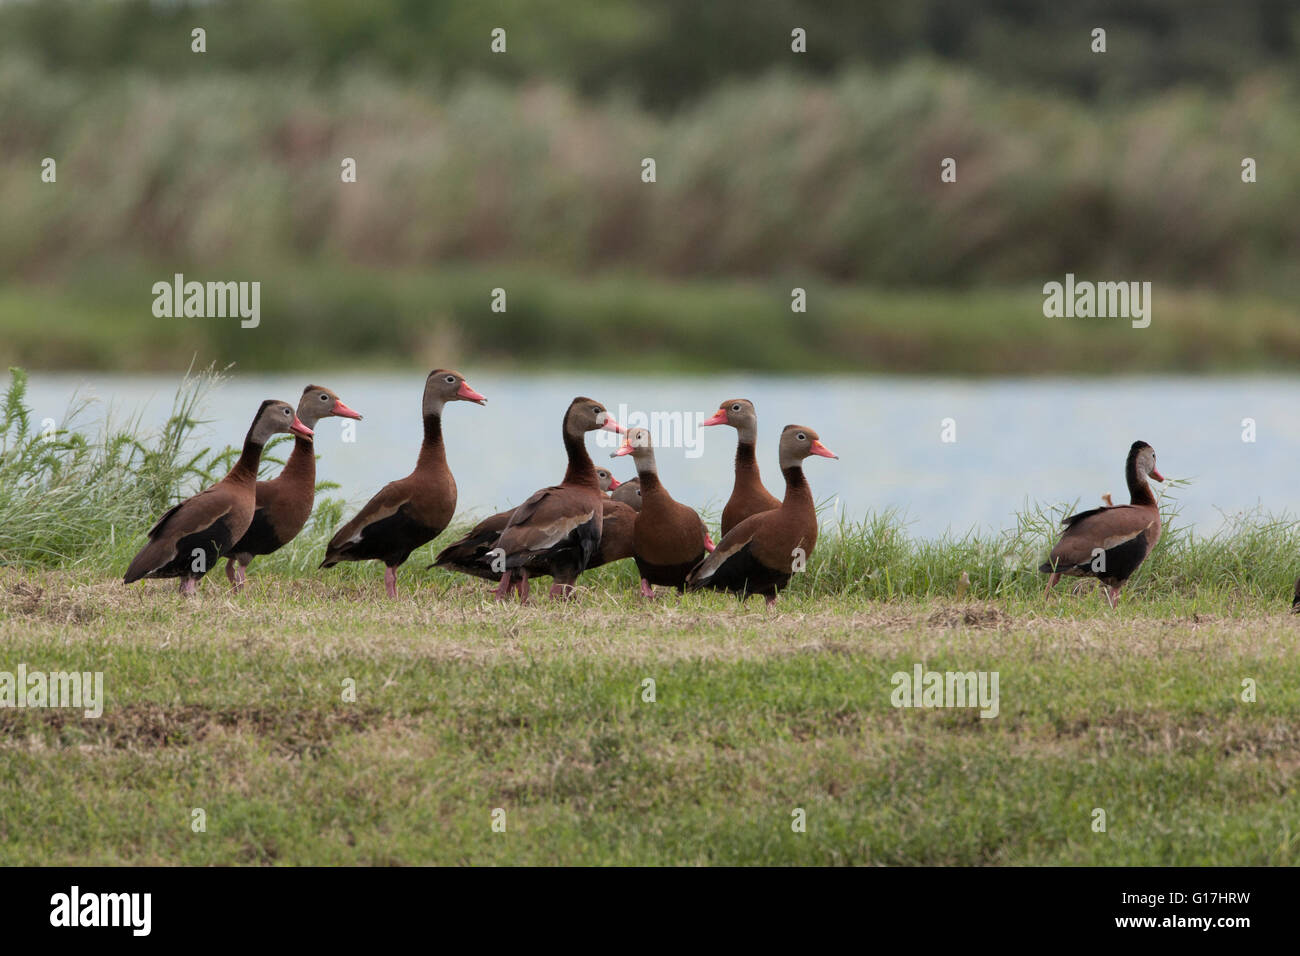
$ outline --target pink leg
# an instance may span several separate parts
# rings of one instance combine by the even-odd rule
[[[1110,607],[1113,609],[1117,607],[1120,593],[1120,588],[1116,587],[1105,587],[1105,595]]]
[[[1044,596],[1047,597],[1060,579],[1061,575],[1060,573],[1053,572],[1050,576],[1044,592]]]
[[[189,597],[196,595],[197,591],[197,579],[190,577],[182,577],[179,590],[182,595]]]
[[[227,559],[225,571],[228,580],[235,589],[238,590],[239,582],[237,571],[238,565],[234,558],[232,557]]]
[[[777,599],[775,595],[770,595],[765,598],[767,608],[774,610],[777,603]]]
[[[549,595],[552,599],[567,600],[573,597],[576,592],[576,586],[571,582],[557,582],[551,586]]]
[[[515,585],[515,589],[519,596],[520,604],[526,604],[528,600],[530,589],[529,578],[526,570],[521,570],[519,578]]]
[[[649,583],[647,579],[642,578],[640,584],[640,590],[641,596],[650,599],[655,599],[655,593],[653,588]]]
[[[385,584],[388,598],[397,598],[397,591],[396,570],[392,567],[386,567],[385,572]]]
[[[512,588],[512,582],[513,574],[509,570],[503,573],[499,586],[496,588],[496,597],[498,601],[504,601],[508,598]]]

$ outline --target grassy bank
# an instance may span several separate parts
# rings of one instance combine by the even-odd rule
[[[1179,527],[1174,499],[1165,500],[1168,532],[1112,612],[1090,586],[1042,597],[1036,565],[1064,506],[1031,511],[1003,534],[982,539],[915,540],[888,514],[826,528],[806,573],[798,575],[774,612],[710,593],[641,601],[629,562],[587,573],[572,604],[497,605],[483,583],[423,568],[442,540],[417,552],[402,572],[399,600],[383,600],[376,566],[314,570],[343,503],[323,499],[303,536],[251,567],[249,588],[236,597],[216,570],[188,602],[166,581],[123,586],[119,575],[160,509],[222,468],[227,451],[185,452],[211,372],[182,386],[173,418],[158,436],[110,426],[100,438],[34,431],[18,377],[10,387],[0,437],[0,671],[102,671],[106,702],[98,719],[68,709],[0,708],[0,835],[0,864],[468,863],[1259,864],[1295,863],[1300,667],[1289,603],[1300,525],[1255,515],[1204,539]],[[999,673],[998,716],[983,720],[972,710],[892,707],[893,674],[925,670]],[[790,829],[795,809],[806,812],[806,833]],[[1107,812],[1106,832],[1093,831],[1096,808]],[[1255,702],[1241,699],[1245,678],[1258,688]],[[505,833],[491,829],[496,809],[505,811]]]
[[[1300,744],[1292,718],[1300,702],[1294,619],[1256,603],[1217,613],[1138,602],[1113,615],[1094,601],[998,602],[791,598],[777,615],[710,595],[646,605],[627,593],[587,592],[573,606],[497,607],[477,583],[425,589],[389,604],[374,586],[262,574],[239,599],[209,587],[195,602],[85,572],[0,570],[0,668],[102,670],[107,706],[97,721],[63,710],[0,710],[0,823],[0,863],[313,863],[1294,864],[1300,803],[1292,778]],[[968,709],[894,709],[890,677],[919,663],[932,670],[997,670],[1001,713],[984,720]],[[1258,702],[1241,701],[1242,679],[1257,681]],[[807,811],[807,832],[790,829],[796,807]],[[1091,829],[1096,807],[1107,811],[1107,832]],[[206,833],[190,829],[195,807],[206,813]],[[345,680],[356,681],[356,702],[341,699]],[[506,832],[490,828],[497,807],[505,811]],[[655,680],[655,702],[642,700],[645,679]]]
[[[1126,319],[1044,318],[1042,288],[904,291],[839,285],[797,275],[774,281],[673,281],[634,275],[568,276],[521,268],[477,265],[397,272],[321,263],[268,272],[255,266],[185,271],[191,280],[247,278],[261,282],[261,326],[244,330],[234,318],[154,318],[152,283],[172,280],[172,267],[116,263],[48,281],[6,285],[0,292],[0,332],[9,362],[45,369],[137,371],[183,369],[193,358],[255,370],[427,364],[521,367],[616,368],[630,372],[727,370],[1002,375],[1287,371],[1300,362],[1300,317],[1293,302],[1250,294],[1237,295],[1154,286],[1152,325],[1134,330]],[[791,288],[807,291],[807,313],[791,313]],[[492,289],[505,289],[507,312],[491,311]]]

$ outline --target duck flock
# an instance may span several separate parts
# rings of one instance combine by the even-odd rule
[[[562,434],[568,465],[561,483],[540,489],[515,508],[489,517],[439,553],[433,565],[496,582],[496,598],[528,600],[531,578],[551,577],[551,598],[570,598],[583,571],[626,558],[636,561],[642,595],[652,599],[656,586],[763,596],[769,605],[811,558],[819,534],[814,499],[802,466],[807,457],[837,458],[810,427],[788,424],[781,433],[776,454],[786,487],[782,499],[771,495],[761,481],[757,453],[757,413],[751,401],[729,398],[704,425],[731,425],[738,433],[734,487],[721,516],[721,536],[716,546],[697,511],[673,499],[658,477],[649,430],[623,427],[597,400],[577,396],[563,413]],[[256,413],[237,462],[222,481],[171,508],[158,519],[123,577],[127,585],[142,578],[179,578],[181,594],[193,595],[206,572],[224,557],[230,584],[239,591],[253,558],[279,550],[301,532],[312,511],[315,489],[314,425],[324,417],[362,418],[330,389],[309,384],[297,405],[266,399]],[[397,570],[414,551],[442,534],[454,517],[458,487],[447,463],[441,425],[444,408],[450,401],[487,402],[457,371],[436,368],[426,379],[422,403],[424,436],[413,472],[384,486],[329,542],[321,569],[346,561],[382,561],[388,597],[397,596]],[[1111,605],[1161,536],[1160,514],[1147,478],[1163,481],[1151,445],[1134,442],[1125,465],[1131,504],[1100,507],[1066,518],[1063,535],[1039,570],[1048,575],[1048,592],[1063,575],[1098,578]],[[623,434],[625,440],[614,456],[631,455],[639,477],[622,484],[592,462],[584,436],[599,429]],[[281,473],[271,481],[256,480],[265,442],[280,432],[294,435],[295,446]]]

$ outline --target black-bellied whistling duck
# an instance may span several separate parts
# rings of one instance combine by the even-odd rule
[[[1093,509],[1067,517],[1062,523],[1066,530],[1039,570],[1050,575],[1045,594],[1050,592],[1062,576],[1096,577],[1106,586],[1105,595],[1112,608],[1116,606],[1121,589],[1153,549],[1161,534],[1161,520],[1158,505],[1147,479],[1165,480],[1156,468],[1156,457],[1153,447],[1138,440],[1131,446],[1126,463],[1126,479],[1131,498],[1131,504]]]
[[[412,551],[437,537],[450,522],[455,510],[457,491],[455,480],[447,465],[441,423],[444,405],[452,401],[469,401],[485,406],[487,400],[471,387],[457,371],[437,369],[428,374],[422,400],[424,438],[414,470],[406,477],[389,483],[374,496],[355,517],[341,528],[330,542],[321,567],[328,568],[341,561],[381,560],[385,565],[385,586],[389,597],[396,597],[396,569],[407,560]]]
[[[635,511],[639,512],[641,505],[641,487],[639,478],[635,478],[621,482],[611,494],[611,499],[629,506]]]
[[[257,474],[263,447],[274,434],[287,432],[310,439],[312,432],[295,416],[293,407],[282,401],[266,400],[261,405],[246,436],[241,454],[231,471],[218,483],[168,510],[148,532],[149,542],[134,558],[124,576],[124,583],[129,584],[142,578],[180,577],[180,593],[194,595],[199,580],[248,529],[255,509]]]
[[[237,591],[246,581],[245,569],[255,556],[271,554],[296,537],[305,525],[312,511],[316,484],[316,459],[313,440],[297,434],[294,440],[294,448],[277,478],[256,483],[256,506],[248,530],[227,552],[226,575]],[[336,416],[359,420],[362,416],[342,402],[334,392],[321,386],[309,385],[304,390],[298,406],[297,417],[308,429],[314,430],[320,418]]]
[[[818,529],[814,500],[801,463],[811,455],[837,458],[819,439],[817,433],[803,426],[789,425],[784,430],[779,441],[779,462],[786,484],[785,497],[778,508],[753,515],[738,524],[718,542],[716,549],[693,570],[687,580],[687,590],[707,588],[735,593],[743,600],[752,594],[762,594],[770,607],[775,603],[778,591],[786,586],[795,569],[810,560],[817,539]]]
[[[1300,613],[1300,578],[1298,578],[1295,585],[1292,607],[1292,613]]]
[[[602,532],[598,548],[588,565],[588,569],[634,557],[633,534],[639,510],[623,500],[617,500],[618,494],[630,483],[635,483],[639,489],[639,480],[633,478],[632,482],[616,482],[610,487],[614,490],[603,503]],[[634,489],[633,500],[639,504],[640,499]]]
[[[742,521],[752,515],[777,508],[782,503],[766,489],[761,480],[756,456],[757,418],[753,403],[746,399],[731,399],[722,403],[715,415],[703,422],[704,426],[729,425],[737,430],[738,440],[735,462],[735,479],[731,495],[721,515],[721,532],[724,536]]]
[[[512,508],[492,515],[480,522],[465,535],[442,550],[430,567],[441,567],[482,578],[494,582],[500,582],[502,571],[495,570],[487,555],[492,550],[516,509]],[[602,494],[622,485],[607,469],[597,468],[596,472]],[[606,499],[606,509],[610,502]]]
[[[574,398],[563,417],[562,432],[569,465],[560,485],[541,489],[516,508],[488,558],[504,571],[496,593],[499,600],[505,600],[514,589],[523,603],[527,601],[529,576],[550,575],[553,579],[551,598],[571,596],[577,577],[586,569],[597,551],[602,531],[604,497],[600,490],[595,467],[585,446],[584,433],[602,429],[622,433],[626,431],[600,403],[585,397]]]
[[[624,444],[612,456],[632,455],[641,484],[642,507],[635,520],[633,531],[633,553],[641,578],[642,596],[654,598],[653,585],[672,586],[683,592],[687,575],[714,546],[703,521],[693,509],[674,500],[658,478],[652,439],[648,429],[638,427],[628,430]]]

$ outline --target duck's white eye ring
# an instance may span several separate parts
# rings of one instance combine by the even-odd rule
[[[445,381],[449,384],[454,384],[456,380],[454,376],[449,375],[445,377]]]
[[[806,435],[801,432],[797,434],[797,439],[801,441],[806,440]]]
[[[741,410],[741,405],[738,403],[732,405],[732,411],[737,411],[737,412]]]

